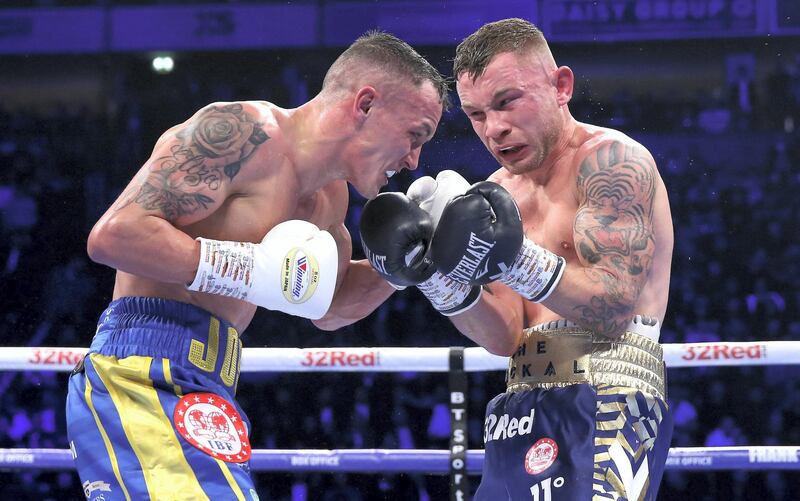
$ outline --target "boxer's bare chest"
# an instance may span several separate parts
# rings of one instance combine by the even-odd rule
[[[529,183],[522,183],[509,187],[519,207],[525,233],[527,238],[563,257],[570,261],[576,258],[576,254],[573,233],[573,225],[578,208],[578,203],[574,184],[567,182],[561,182],[548,186],[535,186]]]
[[[191,233],[195,233],[211,238],[238,241],[259,242],[271,228],[284,221],[295,219],[305,220],[313,223],[323,230],[343,222],[347,206],[347,184],[334,182],[306,196],[297,195],[301,189],[294,171],[294,166],[283,157],[256,166],[263,174],[248,180],[246,192],[231,195],[218,210],[205,220],[187,229]]]
[[[573,225],[578,206],[574,193],[549,192],[545,190],[515,194],[520,210],[526,237],[541,246],[565,258],[568,263],[577,261],[573,232]],[[525,313],[525,326],[531,326],[560,317],[541,304],[525,301],[523,305]]]
[[[343,183],[336,182],[329,185],[309,196],[299,200],[295,209],[293,218],[305,220],[313,223],[322,229],[328,229],[343,222],[347,207],[348,201],[346,187]]]
[[[564,257],[569,261],[575,257],[575,248],[573,234],[573,223],[575,216],[575,211],[561,206],[553,206],[548,209],[549,216],[539,221],[531,220],[526,221],[523,216],[523,225],[526,237],[531,240],[555,253]]]

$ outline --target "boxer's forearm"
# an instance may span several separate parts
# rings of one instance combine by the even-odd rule
[[[463,334],[493,354],[504,356],[509,356],[515,352],[521,340],[523,325],[523,319],[522,298],[498,284],[493,284],[484,287],[484,291],[479,302],[465,312],[449,317],[457,329]]]
[[[638,283],[621,277],[602,269],[571,264],[566,267],[561,281],[548,298],[540,303],[550,310],[568,319],[576,322],[581,326],[608,337],[615,338],[622,334],[635,312],[634,310],[642,287]]]
[[[313,321],[314,325],[323,330],[334,330],[353,323],[369,315],[396,290],[381,277],[377,273],[365,259],[359,261],[351,261],[345,272],[344,277],[334,296],[331,306],[325,316],[318,320]]]
[[[93,228],[88,240],[87,251],[92,260],[122,271],[161,282],[187,284],[193,280],[197,270],[200,251],[199,245],[192,237],[177,229],[164,219],[154,216],[144,216],[133,219],[121,214],[104,216]]]

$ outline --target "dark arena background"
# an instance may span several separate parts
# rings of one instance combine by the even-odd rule
[[[368,29],[379,28],[402,37],[449,77],[456,44],[483,23],[507,17],[523,17],[543,28],[558,64],[572,67],[577,87],[569,108],[577,120],[620,129],[651,149],[668,190],[676,232],[670,298],[660,341],[673,347],[668,363],[668,402],[674,413],[673,449],[702,448],[699,452],[671,457],[658,497],[664,500],[791,500],[800,498],[800,391],[797,344],[800,340],[800,225],[800,3],[796,0],[392,0],[201,1],[157,0],[1,0],[0,7],[0,289],[0,499],[62,500],[83,498],[83,489],[68,457],[64,409],[68,372],[91,341],[97,317],[111,298],[114,271],[87,259],[86,241],[89,230],[147,158],[159,134],[213,101],[264,100],[291,109],[318,93],[325,71],[342,49]],[[346,347],[407,347],[412,359],[416,347],[473,346],[413,288],[397,293],[365,320],[333,332],[318,331],[309,321],[260,309],[243,338],[245,348],[305,348],[294,367],[262,366],[242,373],[237,397],[253,423],[251,441],[255,450],[413,449],[446,452],[430,473],[403,466],[392,471],[351,472],[346,455],[308,453],[285,458],[286,466],[253,473],[261,500],[450,500],[455,481],[451,426],[466,426],[469,450],[482,450],[484,404],[504,389],[503,370],[447,372],[447,350],[442,371],[396,370],[389,353]],[[474,183],[497,168],[457,106],[445,114],[433,140],[423,148],[419,169],[395,176],[385,190],[405,190],[415,177],[454,168]],[[363,257],[357,231],[363,199],[352,190],[348,220],[356,258]],[[454,413],[450,384],[464,387],[466,413]],[[465,500],[478,484],[478,476],[470,475]]]

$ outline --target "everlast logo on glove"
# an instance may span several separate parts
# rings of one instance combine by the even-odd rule
[[[489,262],[487,259],[485,265],[481,270],[479,267],[493,247],[496,245],[496,241],[488,242],[477,237],[474,232],[471,232],[469,238],[466,252],[462,257],[454,269],[447,276],[456,281],[464,283],[471,283],[485,275],[488,271]]]
[[[445,207],[431,243],[431,255],[438,271],[452,280],[472,285],[483,285],[502,277],[513,264],[523,243],[523,230],[519,212],[511,195],[501,186],[492,182],[485,181],[474,184],[463,196],[457,196]]]
[[[367,245],[362,242],[362,246],[366,257],[374,269],[383,275],[388,275],[385,264],[386,256],[374,254],[367,246]]]

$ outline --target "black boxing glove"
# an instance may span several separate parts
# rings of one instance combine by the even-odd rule
[[[453,279],[464,283],[477,284],[485,284],[500,278],[506,270],[510,268],[522,246],[523,238],[522,223],[518,208],[510,194],[498,184],[487,181],[475,183],[464,195],[454,198],[445,208],[438,224],[432,244],[432,257],[438,271]]]
[[[365,204],[361,217],[359,229],[363,250],[372,267],[391,284],[401,287],[420,284],[432,276],[436,270],[429,256],[430,246],[434,228],[430,215],[404,194],[397,192],[386,192],[379,195]]]
[[[434,178],[427,176],[419,178],[410,185],[406,195],[415,202],[424,210],[429,213],[435,227],[447,203],[455,197],[463,194],[470,188],[470,184],[457,172],[450,170],[443,170]],[[478,303],[482,293],[482,286],[462,283],[451,279],[437,271],[429,279],[417,284],[417,288],[425,295],[435,309],[446,316],[452,316],[465,312]]]
[[[484,284],[498,279],[527,299],[536,302],[546,299],[561,279],[565,265],[564,259],[524,237],[521,219],[517,206],[510,194],[498,184],[485,181],[474,185],[461,197],[457,197],[445,208],[436,230],[432,244],[431,255],[439,271],[452,279],[471,284]]]

